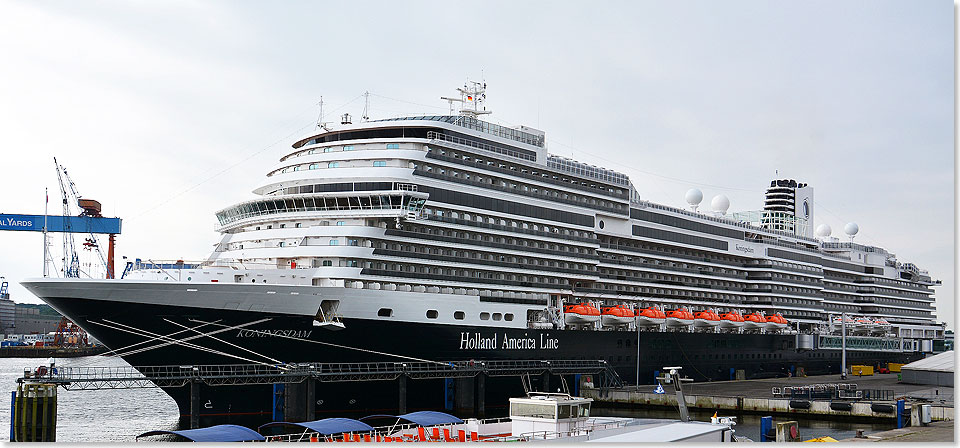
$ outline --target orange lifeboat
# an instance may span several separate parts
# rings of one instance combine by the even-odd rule
[[[665,322],[666,315],[663,311],[655,307],[649,307],[642,310],[637,310],[636,317],[636,323],[638,326],[645,327],[659,326]]]
[[[735,311],[730,311],[730,312],[720,315],[720,321],[719,326],[723,329],[733,329],[742,328],[744,325],[744,317],[739,313]]]
[[[766,317],[766,324],[765,328],[769,330],[779,330],[787,328],[788,322],[780,313],[776,313],[776,314]]]
[[[623,305],[619,305],[612,307],[604,307],[601,316],[601,323],[605,326],[616,326],[629,324],[630,322],[634,320],[634,314],[633,310]]]
[[[600,320],[600,310],[599,310],[591,304],[586,303],[584,304],[570,304],[564,306],[564,322],[567,324],[584,324],[596,322]]]
[[[698,313],[694,314],[694,326],[698,328],[714,328],[719,325],[721,320],[718,314],[709,309]]]
[[[766,320],[762,314],[758,312],[753,312],[744,317],[744,329],[760,329],[765,327]]]
[[[694,320],[694,315],[684,307],[678,309],[666,312],[666,316],[665,323],[667,327],[675,328],[688,327],[692,325]]]

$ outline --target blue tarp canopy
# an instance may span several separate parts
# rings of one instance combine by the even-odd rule
[[[282,426],[296,426],[308,429],[323,435],[338,434],[348,432],[355,432],[372,431],[373,427],[358,420],[346,418],[329,418],[325,419],[307,422],[273,422],[262,425],[257,430],[261,432],[267,428]]]
[[[236,425],[218,425],[213,427],[186,430],[172,431],[162,430],[150,431],[139,435],[137,438],[156,435],[167,434],[172,434],[181,436],[195,442],[233,442],[256,441],[265,441],[264,437],[256,432],[248,428]]]
[[[430,426],[448,424],[463,424],[462,420],[452,415],[436,411],[419,411],[397,416],[389,415],[373,415],[361,418],[361,420],[391,418],[395,418],[408,421],[421,426]]]

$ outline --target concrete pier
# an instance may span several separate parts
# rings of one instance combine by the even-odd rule
[[[849,377],[842,381],[838,375],[824,375],[811,377],[693,383],[684,386],[685,400],[688,407],[697,409],[781,415],[807,415],[811,417],[824,416],[854,419],[897,419],[896,399],[903,398],[909,403],[922,401],[935,403],[938,415],[933,418],[953,420],[953,388],[900,384],[895,375],[878,375],[867,377]],[[677,399],[674,393],[654,394],[655,384],[646,386],[612,389],[582,388],[581,395],[595,400],[598,405],[627,406],[636,405],[657,406],[676,408]],[[780,388],[819,384],[838,384],[856,384],[858,390],[884,391],[890,397],[882,401],[865,399],[857,400],[803,399],[773,396],[773,387]],[[831,403],[849,403],[849,409],[845,406],[831,406]]]
[[[868,442],[889,442],[904,443],[927,442],[944,442],[951,443],[955,441],[954,432],[954,421],[948,421],[934,422],[927,426],[914,426],[869,434],[863,438],[851,438],[840,440],[839,442],[849,443]]]

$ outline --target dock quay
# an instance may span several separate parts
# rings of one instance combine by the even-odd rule
[[[902,443],[935,442],[946,443],[955,441],[954,430],[954,420],[933,422],[926,426],[913,426],[885,431],[869,434],[863,437],[856,437],[839,440],[839,442],[848,443],[871,442],[891,442]]]
[[[614,369],[605,360],[488,360],[482,361],[332,363],[201,365],[178,365],[126,367],[111,367],[89,366],[84,367],[56,366],[24,372],[24,376],[16,380],[18,384],[45,384],[57,386],[67,390],[90,390],[159,387],[172,388],[189,387],[191,399],[190,428],[198,428],[201,405],[199,397],[201,388],[263,384],[283,385],[285,389],[284,402],[278,404],[291,421],[314,420],[314,408],[305,404],[314,402],[315,383],[322,382],[395,381],[397,385],[398,408],[402,414],[407,412],[407,381],[412,380],[446,378],[474,380],[478,391],[471,404],[481,416],[485,407],[483,391],[486,377],[539,377],[544,384],[548,384],[550,377],[572,378],[576,375],[590,375],[606,387],[618,387],[623,386]]]
[[[49,347],[45,346],[39,347],[35,346],[17,347],[0,347],[0,358],[47,358],[51,357],[58,358],[69,358],[98,355],[108,352],[107,346],[101,346],[83,347]]]
[[[685,400],[689,408],[770,415],[805,415],[810,417],[825,416],[855,420],[897,419],[897,400],[905,400],[905,412],[909,415],[911,404],[928,403],[933,405],[933,420],[954,420],[953,388],[899,383],[893,374],[860,377],[850,376],[843,381],[836,375],[693,383],[684,385]],[[638,405],[675,408],[678,400],[673,394],[657,394],[657,384],[619,388],[581,388],[581,394],[596,401],[597,405],[614,407]]]

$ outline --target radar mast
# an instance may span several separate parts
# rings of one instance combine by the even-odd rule
[[[450,114],[453,115],[455,110],[454,103],[460,103],[461,107],[458,115],[476,118],[481,115],[490,114],[492,111],[487,111],[484,105],[486,96],[485,93],[486,85],[485,81],[478,82],[467,80],[463,87],[456,90],[460,93],[460,98],[446,97],[441,97],[442,100],[447,100],[450,107]]]

